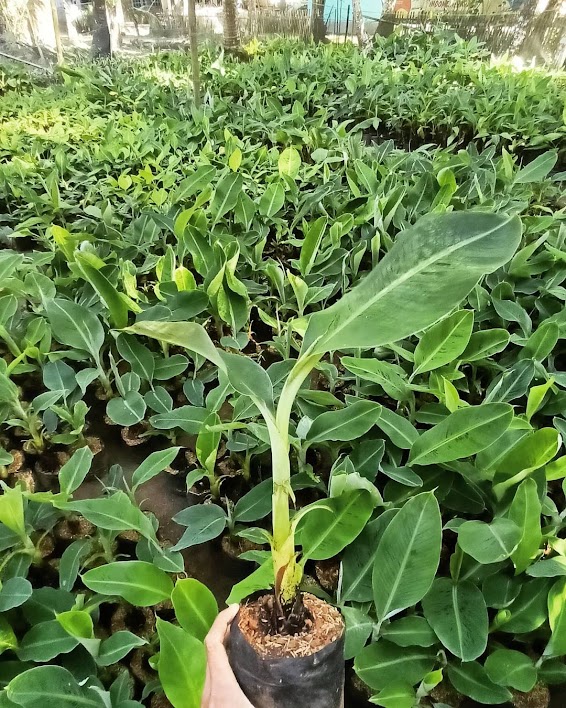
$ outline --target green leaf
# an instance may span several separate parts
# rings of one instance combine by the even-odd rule
[[[542,625],[548,619],[547,598],[551,581],[545,578],[537,578],[524,583],[517,598],[507,608],[511,614],[511,618],[500,627],[501,631],[519,634],[527,633],[533,631]]]
[[[127,298],[117,291],[115,287],[100,270],[93,266],[89,253],[83,253],[77,249],[74,254],[76,264],[83,278],[91,285],[107,308],[109,313],[109,320],[112,326],[119,328],[127,327],[129,310]]]
[[[61,490],[65,495],[70,496],[73,492],[77,490],[84,480],[90,469],[93,457],[93,453],[88,446],[84,446],[73,453],[72,457],[61,468],[59,472],[59,481]]]
[[[302,243],[299,259],[299,263],[302,275],[307,276],[311,271],[315,263],[327,226],[328,221],[326,216],[321,216],[313,222],[309,224],[305,232],[305,236]]]
[[[272,503],[273,481],[269,478],[259,483],[237,501],[233,511],[234,520],[238,522],[245,523],[256,521],[263,518],[269,514],[271,510]]]
[[[544,652],[545,656],[562,656],[566,654],[566,578],[561,578],[553,584],[548,595],[548,610],[549,622],[552,634],[549,643]]]
[[[177,580],[171,597],[177,620],[183,629],[192,636],[203,642],[218,613],[218,607],[215,597],[207,587],[197,580],[192,578],[186,578]]]
[[[517,547],[520,541],[522,532],[518,525],[508,518],[497,518],[490,524],[480,521],[467,521],[458,528],[458,544],[462,550],[480,563],[487,564],[502,561],[509,557]]]
[[[406,648],[400,647],[383,640],[365,647],[355,658],[354,669],[363,682],[373,689],[378,690],[397,681],[403,681],[411,685],[418,683],[431,671],[435,663],[434,653],[423,648],[416,647]]]
[[[376,612],[379,619],[383,620],[420,601],[430,589],[439,563],[442,533],[440,512],[437,500],[430,491],[415,496],[406,503],[389,524],[380,540],[374,562],[373,579],[373,587]]]
[[[152,382],[155,370],[155,360],[151,351],[140,342],[135,336],[123,332],[118,335],[116,342],[117,348],[121,357],[129,363],[133,372],[137,373],[144,381]]]
[[[383,406],[380,415],[377,420],[376,424],[396,446],[402,449],[410,449],[419,437],[419,433],[407,419]]]
[[[96,659],[97,664],[104,667],[113,665],[122,659],[133,649],[147,644],[146,640],[126,630],[122,630],[114,633],[109,637],[101,642],[98,656]]]
[[[206,542],[215,538],[221,534],[226,526],[227,520],[226,515],[223,509],[215,505],[208,504],[189,507],[178,513],[172,520],[177,523],[188,527],[180,540],[171,550],[178,551]]]
[[[136,606],[149,606],[170,599],[174,584],[166,573],[150,563],[139,561],[122,561],[107,564],[88,571],[82,576],[83,583],[90,589],[104,595],[117,595]]]
[[[468,345],[459,358],[466,362],[472,362],[488,358],[504,350],[510,339],[510,335],[508,331],[504,329],[496,329],[474,332],[471,336]]]
[[[424,617],[413,615],[396,620],[387,625],[383,626],[381,633],[384,638],[393,643],[401,647],[410,647],[414,646],[425,647],[430,647],[438,642],[437,638],[432,628]]]
[[[352,452],[349,456],[356,472],[371,481],[375,481],[379,466],[383,458],[385,447],[385,441],[382,439],[369,439],[356,444]]]
[[[537,680],[537,671],[529,657],[518,651],[507,649],[498,649],[489,655],[485,662],[484,667],[489,678],[494,683],[504,686],[509,686],[521,692],[526,693],[532,690]]]
[[[229,173],[220,179],[217,185],[210,207],[210,213],[213,218],[215,223],[224,215],[235,207],[239,196],[243,188],[243,179],[241,175],[237,173]]]
[[[538,670],[538,676],[540,680],[548,685],[558,685],[566,683],[566,665],[562,660],[556,659],[549,659],[544,662]]]
[[[323,413],[316,417],[309,430],[306,438],[307,442],[312,443],[331,441],[346,441],[358,439],[372,428],[380,416],[382,409],[381,405],[372,401],[360,400],[342,409]]]
[[[154,378],[159,381],[164,380],[168,380],[183,373],[187,368],[189,361],[184,355],[179,354],[175,354],[166,358],[161,357],[155,360],[155,369]]]
[[[57,506],[67,511],[74,511],[82,515],[97,527],[112,531],[119,531],[134,530],[150,540],[155,540],[155,532],[149,518],[134,504],[124,492],[118,491],[108,497],[68,502]]]
[[[72,593],[59,589],[46,586],[34,589],[31,597],[22,607],[22,611],[28,623],[34,625],[43,622],[49,621],[54,619],[56,613],[63,612],[72,609],[75,602],[75,598]]]
[[[536,158],[526,166],[519,170],[516,175],[514,181],[515,184],[523,184],[537,182],[541,182],[552,170],[556,164],[558,158],[558,154],[556,150],[549,150]]]
[[[106,705],[101,695],[93,689],[86,686],[81,686],[67,669],[57,666],[39,666],[22,673],[11,681],[7,688],[7,697],[18,706],[25,708],[105,708]]]
[[[196,445],[196,454],[199,461],[206,473],[212,476],[215,472],[218,450],[221,439],[221,434],[219,430],[210,430],[208,426],[218,426],[222,423],[216,412],[209,414],[205,420],[201,429],[198,434]]]
[[[231,154],[229,158],[228,162],[230,169],[236,172],[239,168],[241,164],[242,160],[242,153],[240,148],[236,147]]]
[[[546,560],[542,560],[528,567],[526,571],[528,576],[535,577],[551,577],[566,576],[566,557],[561,556],[557,556]]]
[[[83,560],[91,553],[93,544],[93,539],[79,538],[71,543],[64,551],[61,557],[59,567],[59,585],[61,589],[69,591],[73,589],[75,583]]]
[[[268,374],[259,364],[249,357],[230,353],[222,352],[221,355],[225,365],[228,380],[231,386],[239,393],[250,397],[254,402],[259,401],[269,408],[273,407],[273,386]]]
[[[193,406],[186,405],[172,410],[165,413],[156,414],[150,418],[150,423],[155,429],[164,430],[178,428],[189,434],[197,435],[200,431],[209,414],[206,408],[202,408]]]
[[[43,368],[43,382],[48,389],[54,391],[62,391],[66,397],[77,387],[75,371],[67,364],[61,360],[57,361],[47,362]]]
[[[394,467],[387,464],[383,463],[381,471],[389,478],[403,485],[411,487],[421,487],[423,484],[423,480],[407,466],[399,467]]]
[[[390,397],[396,400],[404,401],[411,397],[411,391],[408,385],[406,373],[401,367],[387,362],[372,358],[342,357],[341,362],[344,367],[360,378],[366,380],[379,384]]]
[[[518,545],[511,555],[517,574],[524,572],[537,556],[542,542],[541,521],[542,506],[540,501],[536,481],[531,478],[523,481],[519,486],[507,513],[507,517],[516,523],[521,531],[521,535]]]
[[[474,318],[473,311],[459,310],[431,327],[425,333],[420,340],[414,352],[414,368],[413,376],[439,368],[457,359],[465,350],[471,336]]]
[[[173,447],[151,453],[137,468],[133,473],[131,482],[133,491],[154,477],[170,465],[180,451],[181,447]]]
[[[521,589],[521,578],[501,573],[496,573],[489,576],[484,580],[482,588],[483,593],[487,606],[498,609],[507,608],[517,597]]]
[[[0,522],[16,534],[22,539],[27,537],[25,528],[24,511],[24,503],[22,491],[19,485],[13,488],[4,488],[3,493],[0,497]]]
[[[554,379],[552,377],[542,385],[535,386],[530,389],[528,396],[526,410],[526,419],[530,422],[533,416],[540,408],[543,403],[545,396],[554,384]]]
[[[508,322],[517,322],[525,337],[530,334],[532,327],[531,319],[525,309],[518,303],[511,300],[500,300],[496,298],[492,298],[493,305],[498,315],[504,320]]]
[[[373,597],[372,584],[372,572],[379,541],[387,525],[396,514],[397,509],[392,509],[382,513],[376,520],[367,524],[360,534],[345,550],[343,558],[343,575],[341,593],[342,602],[348,601],[365,602],[371,601]]]
[[[220,354],[202,325],[190,322],[172,322],[144,321],[129,327],[124,331],[149,337],[168,344],[181,347],[200,355],[212,362],[221,369],[225,371],[225,365]]]
[[[234,585],[226,601],[228,605],[236,603],[241,603],[241,601],[259,590],[267,589],[273,586],[275,581],[274,577],[273,560],[270,556],[265,562],[244,579]]]
[[[57,614],[56,619],[63,628],[69,635],[78,639],[89,639],[93,638],[94,627],[92,618],[87,611],[79,610],[71,610]]]
[[[11,625],[4,616],[0,616],[0,654],[7,650],[16,650],[18,646],[18,640]]]
[[[504,434],[513,419],[513,409],[509,404],[501,403],[493,403],[467,407],[456,410],[435,426],[422,434],[412,447],[409,459],[409,464],[426,465],[442,463],[471,456],[483,450]]]
[[[270,218],[274,216],[283,207],[285,200],[285,191],[283,185],[278,182],[268,186],[260,200],[259,205],[259,212],[262,216]]]
[[[453,654],[465,662],[471,661],[481,655],[486,650],[488,635],[488,612],[482,593],[470,580],[464,580],[456,583],[448,578],[436,578],[430,591],[422,602],[425,617],[444,646]]]
[[[416,225],[399,234],[387,254],[363,280],[331,307],[311,315],[303,343],[303,350],[312,353],[323,353],[332,350],[374,347],[400,340],[431,325],[461,302],[483,275],[493,272],[511,258],[519,243],[521,235],[521,224],[519,218],[476,212],[455,212],[442,215],[428,215],[419,220]]]
[[[371,516],[374,506],[371,494],[365,490],[357,489],[350,492],[345,492],[336,497],[316,502],[311,506],[312,510],[303,517],[297,526],[297,541],[302,547],[304,559],[322,560],[333,557],[353,541],[360,533]],[[302,512],[309,508],[305,507]]]
[[[414,708],[416,697],[415,691],[412,686],[404,682],[403,680],[399,680],[388,685],[384,688],[380,690],[378,694],[371,697],[370,702],[377,705],[386,708]]]
[[[212,165],[202,165],[180,182],[175,193],[176,200],[181,202],[188,199],[194,195],[203,192],[206,187],[211,183],[216,173],[216,168]],[[175,223],[175,235],[180,239],[185,229],[181,229],[181,224]],[[187,210],[192,216],[192,210]],[[184,211],[180,216],[185,213]]]
[[[20,577],[14,577],[6,580],[0,587],[0,613],[20,606],[30,598],[32,594],[32,585],[26,578]]]
[[[98,318],[87,308],[70,301],[56,298],[45,302],[45,310],[51,325],[52,333],[56,340],[63,344],[73,348],[88,352],[97,363],[98,363],[100,350],[104,342],[105,337],[103,328]]]
[[[279,175],[290,177],[292,179],[296,179],[299,173],[301,165],[301,158],[299,153],[294,147],[287,147],[280,155],[278,161]]]
[[[555,322],[545,321],[531,334],[519,356],[520,359],[531,359],[541,362],[551,353],[556,345],[560,335],[560,328]]]
[[[537,469],[542,467],[553,459],[562,443],[558,431],[554,428],[541,428],[530,433],[520,439],[500,462],[496,469],[494,480],[494,492],[500,497],[506,490],[519,483]]]
[[[119,397],[113,398],[108,401],[106,411],[109,418],[115,423],[122,426],[130,426],[134,425],[142,420],[146,411],[146,404],[141,394],[136,391],[128,391],[124,397]]]
[[[346,660],[354,658],[362,649],[366,643],[373,629],[373,621],[366,613],[354,607],[343,606],[341,610],[345,623],[345,638],[344,657]]]
[[[74,637],[69,635],[57,620],[54,619],[49,621],[37,623],[24,635],[17,650],[18,658],[23,661],[45,662],[50,661],[61,654],[71,652],[78,644],[78,640]]]
[[[21,662],[17,660],[4,660],[0,662],[0,693],[9,684],[12,679],[33,667],[33,664]]]
[[[490,705],[504,703],[511,700],[512,695],[507,689],[492,682],[489,678],[484,668],[476,661],[463,663],[459,665],[453,664],[448,665],[447,670],[450,681],[456,690],[478,702]]]
[[[158,667],[159,678],[168,699],[174,708],[200,708],[206,672],[206,651],[202,643],[183,629],[163,620],[158,617],[157,622],[157,628],[160,644],[160,653]]]

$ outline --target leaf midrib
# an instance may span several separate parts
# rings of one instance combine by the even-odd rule
[[[377,293],[368,302],[365,306],[348,317],[337,327],[335,326],[336,320],[335,317],[328,328],[331,333],[329,339],[336,339],[337,336],[364,312],[366,311],[386,295],[415,276],[424,271],[430,266],[457,251],[475,242],[483,239],[495,232],[503,228],[512,221],[514,217],[509,217],[505,222],[501,222],[496,226],[475,236],[459,242],[435,254],[407,271]]]
[[[391,607],[392,599],[395,595],[399,586],[401,578],[404,573],[410,554],[410,550],[414,544],[423,516],[425,510],[428,505],[428,499],[423,506],[420,512],[417,523],[414,526],[410,541],[405,550],[407,551],[404,555],[400,568],[388,598],[383,615],[382,620],[386,618]]]
[[[466,427],[449,436],[442,438],[439,444],[425,449],[410,461],[415,464],[416,461],[424,456],[443,448],[461,437],[466,436],[471,432],[483,427],[492,425],[501,418],[508,416],[508,409],[506,411],[490,418],[482,418],[478,424]],[[492,405],[502,405],[499,403],[483,405],[481,412],[479,406],[476,410],[480,411],[483,415],[485,412],[485,407]],[[459,410],[469,410],[471,408],[463,408]],[[435,428],[431,428],[433,431]]]

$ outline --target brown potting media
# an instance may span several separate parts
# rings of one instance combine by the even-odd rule
[[[309,593],[304,593],[303,598],[304,605],[310,616],[306,621],[305,628],[302,632],[292,635],[276,635],[266,634],[259,622],[259,616],[260,608],[265,601],[267,596],[263,596],[241,607],[239,615],[239,627],[246,639],[262,657],[285,657],[296,658],[310,656],[338,639],[344,631],[344,622],[340,613],[336,608]]]

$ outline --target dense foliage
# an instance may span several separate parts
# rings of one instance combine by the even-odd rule
[[[291,484],[298,512],[294,520],[308,587],[341,607],[347,626],[346,653],[373,702],[388,708],[407,708],[432,701],[457,706],[462,695],[487,704],[509,702],[533,691],[544,706],[547,685],[566,683],[566,594],[565,493],[566,377],[564,373],[566,234],[563,203],[566,87],[563,76],[493,64],[475,43],[425,36],[383,39],[363,55],[350,45],[311,47],[286,42],[251,47],[248,62],[204,54],[205,107],[192,105],[188,57],[180,53],[65,69],[45,88],[20,71],[0,74],[0,349],[1,476],[0,533],[0,706],[57,706],[60,691],[72,692],[81,705],[127,708],[161,701],[163,688],[173,706],[200,706],[204,660],[203,638],[216,613],[216,601],[204,586],[184,574],[195,546],[219,537],[258,567],[232,589],[231,602],[274,584],[269,545],[271,501],[270,432],[261,403],[276,404],[301,352],[324,334],[327,344],[297,392],[290,414]],[[339,339],[336,316],[322,313],[359,283],[368,290],[385,257],[408,282],[353,338]],[[142,486],[167,469],[186,479],[193,503],[174,518],[185,530],[173,548],[163,543]],[[102,415],[130,442],[144,442],[151,452],[132,474],[98,465]],[[436,253],[454,224],[478,241],[464,259],[435,263]],[[81,483],[96,472],[105,481],[103,496],[85,500]],[[454,269],[452,290],[437,298],[443,264]],[[493,248],[487,236],[505,225],[508,242]],[[425,278],[411,276],[426,261]]]

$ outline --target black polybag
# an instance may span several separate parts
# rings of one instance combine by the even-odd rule
[[[344,653],[344,634],[338,639],[310,656],[299,658],[269,658],[260,656],[247,640],[239,628],[239,614],[231,625],[228,646],[228,651],[231,667],[242,690],[255,708],[342,708],[345,670]]]

